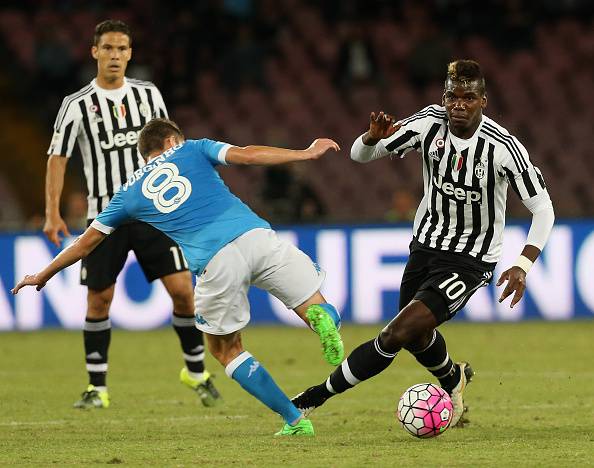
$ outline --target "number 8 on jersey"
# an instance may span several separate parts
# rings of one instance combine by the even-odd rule
[[[169,213],[175,210],[185,202],[190,196],[192,189],[190,181],[185,176],[180,176],[178,167],[172,163],[163,163],[146,177],[142,185],[142,192],[144,196],[153,201],[156,208],[163,213]]]

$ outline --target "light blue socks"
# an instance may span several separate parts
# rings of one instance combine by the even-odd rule
[[[226,366],[225,371],[227,375],[238,382],[240,386],[276,413],[280,414],[288,424],[293,424],[301,417],[301,413],[284,393],[277,385],[273,379],[263,366],[248,352],[244,351]]]

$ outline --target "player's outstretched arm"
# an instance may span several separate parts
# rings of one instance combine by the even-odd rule
[[[70,235],[68,228],[60,213],[60,200],[63,188],[65,172],[68,158],[58,155],[51,155],[48,159],[46,173],[45,198],[46,205],[45,214],[45,222],[42,230],[50,242],[59,247],[61,243],[60,232],[69,237]]]
[[[299,161],[318,159],[327,152],[331,150],[335,151],[339,151],[340,147],[335,141],[325,138],[320,138],[313,141],[311,145],[306,149],[302,150],[295,150],[266,146],[255,146],[237,147],[233,146],[228,149],[225,158],[226,162],[230,164],[249,165],[276,165]]]
[[[76,262],[93,251],[106,236],[105,234],[90,226],[85,232],[68,247],[55,257],[53,261],[48,266],[38,273],[31,275],[27,275],[10,291],[16,295],[20,289],[25,286],[35,286],[38,291],[42,289],[48,280],[52,278],[55,274]]]

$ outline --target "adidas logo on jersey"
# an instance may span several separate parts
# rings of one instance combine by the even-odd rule
[[[111,130],[99,134],[101,148],[105,150],[129,148],[129,147],[134,148],[137,144],[140,131],[142,127],[138,126],[133,128],[115,132]]]
[[[465,186],[456,184],[452,182],[444,182],[441,173],[437,177],[433,175],[433,184],[441,193],[449,198],[453,198],[458,201],[462,201],[466,204],[481,204],[482,200],[482,191],[477,191]]]

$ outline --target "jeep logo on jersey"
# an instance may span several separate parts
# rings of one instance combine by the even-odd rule
[[[100,132],[99,136],[101,148],[105,150],[131,148],[135,148],[138,141],[138,137],[142,126],[141,126],[131,128],[113,131],[111,130],[104,132]]]
[[[438,175],[437,178],[434,174],[433,179],[433,185],[444,195],[449,198],[453,198],[457,201],[463,202],[466,204],[481,204],[482,200],[482,191],[476,191],[469,187],[463,185],[459,185],[450,181],[444,181],[442,175]]]

